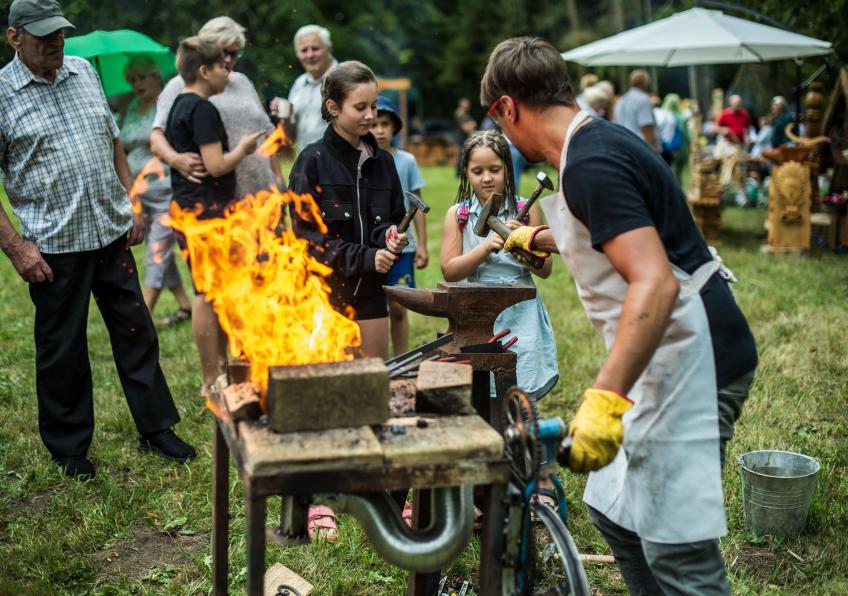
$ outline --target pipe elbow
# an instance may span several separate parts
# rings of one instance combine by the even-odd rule
[[[472,485],[433,489],[433,520],[429,527],[416,530],[409,528],[403,520],[395,504],[386,493],[316,495],[316,501],[328,505],[338,512],[350,514],[359,522],[377,553],[386,561],[401,568],[418,572],[431,572],[439,570],[454,560],[467,545],[471,536],[473,519],[473,504]]]

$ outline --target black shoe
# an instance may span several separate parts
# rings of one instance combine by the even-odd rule
[[[196,457],[196,450],[190,445],[179,438],[171,428],[151,435],[143,436],[139,438],[139,446],[140,450],[145,452],[152,451],[157,453],[164,457],[180,462]]]
[[[88,459],[82,456],[71,456],[73,457],[55,458],[54,460],[64,474],[76,480],[83,481],[87,481],[95,477],[95,467]]]

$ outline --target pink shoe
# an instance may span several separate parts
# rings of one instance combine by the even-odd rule
[[[308,513],[308,531],[311,539],[323,539],[330,543],[334,542],[338,534],[335,515],[332,509],[326,506],[310,506]]]
[[[402,517],[407,526],[412,527],[413,519],[413,513],[412,508],[409,502],[405,502],[402,514]]]

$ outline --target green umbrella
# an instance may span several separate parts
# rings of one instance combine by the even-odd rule
[[[90,61],[100,76],[106,96],[111,96],[129,92],[131,88],[124,78],[123,70],[130,58],[136,55],[147,55],[158,65],[165,79],[176,72],[174,53],[167,47],[156,42],[144,34],[130,30],[105,31],[97,30],[85,35],[65,39],[65,55],[84,57]]]

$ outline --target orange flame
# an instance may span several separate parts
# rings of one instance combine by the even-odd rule
[[[282,124],[278,124],[273,132],[269,134],[257,150],[258,155],[265,157],[270,157],[277,154],[283,147],[287,145],[288,140],[283,128]]]
[[[290,227],[282,230],[288,206],[292,206],[300,217],[313,222],[326,234],[326,228],[317,205],[309,194],[299,195],[291,191],[282,192],[273,187],[248,196],[229,206],[222,218],[197,219],[202,209],[181,210],[173,203],[168,223],[185,235],[192,274],[196,286],[213,305],[222,328],[228,337],[231,354],[247,359],[251,364],[251,380],[266,394],[268,366],[317,363],[352,359],[351,349],[361,343],[358,324],[333,309],[329,301],[330,289],[324,279],[333,271],[310,255],[308,241],[295,236]]]
[[[136,177],[128,193],[131,201],[133,213],[137,215],[142,212],[142,206],[139,197],[145,193],[148,189],[150,184],[148,180],[148,176],[154,176],[161,181],[165,176],[165,172],[162,164],[156,157],[152,157],[145,165]]]

